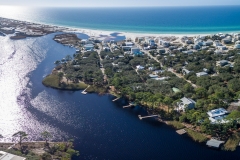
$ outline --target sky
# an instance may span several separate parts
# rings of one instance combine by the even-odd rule
[[[134,7],[153,6],[202,6],[223,5],[240,5],[240,0],[149,0],[151,1],[143,0],[0,0],[0,5],[5,5],[36,6],[54,6],[59,7],[57,6],[66,7]]]

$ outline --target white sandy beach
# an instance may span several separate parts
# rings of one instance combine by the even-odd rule
[[[83,33],[89,35],[91,37],[101,37],[103,35],[110,36],[110,34],[115,33],[119,33],[119,36],[125,36],[127,38],[135,39],[137,37],[175,37],[180,38],[178,37],[186,36],[191,37],[200,35],[204,36],[209,35],[211,34],[182,34],[184,33],[178,34],[169,34],[147,33],[134,33],[128,32],[110,31],[98,30],[88,29],[84,29],[78,28],[66,27],[69,28],[64,31],[69,32]]]

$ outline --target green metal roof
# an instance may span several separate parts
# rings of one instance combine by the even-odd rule
[[[172,88],[173,92],[177,93],[181,92],[181,90],[177,88],[174,87]]]

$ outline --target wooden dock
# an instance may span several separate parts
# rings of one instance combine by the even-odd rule
[[[158,117],[159,117],[159,115],[155,115],[145,116],[142,117],[141,115],[138,115],[139,119],[141,120],[145,118]]]
[[[81,92],[82,94],[86,95],[87,94],[86,90],[91,86],[89,85],[86,89]]]
[[[123,106],[123,108],[128,108],[134,106],[133,104],[129,104],[128,106]]]
[[[187,131],[184,129],[179,129],[181,130],[177,130],[176,132],[181,135],[185,134]]]
[[[112,100],[114,102],[121,98],[122,97],[117,97],[116,99]]]

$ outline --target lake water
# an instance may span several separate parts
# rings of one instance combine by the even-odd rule
[[[20,130],[26,131],[29,135],[29,140],[40,140],[40,133],[46,130],[50,131],[54,136],[54,140],[62,140],[70,138],[75,138],[75,149],[80,150],[81,156],[75,159],[93,160],[96,159],[102,160],[103,159],[137,159],[141,160],[152,159],[162,159],[166,160],[177,159],[195,160],[230,159],[235,160],[240,158],[240,152],[239,148],[236,152],[227,152],[209,149],[204,145],[196,143],[185,135],[181,136],[176,133],[174,129],[153,119],[147,119],[140,121],[138,115],[147,115],[146,111],[142,108],[138,107],[125,109],[121,107],[127,103],[123,99],[116,102],[111,101],[115,98],[110,95],[104,95],[92,94],[82,95],[80,91],[62,91],[44,87],[41,82],[44,76],[50,73],[54,66],[53,62],[75,52],[75,49],[63,46],[57,43],[52,40],[54,34],[36,38],[30,38],[23,40],[12,41],[7,37],[0,37],[0,132],[5,138],[0,141],[11,141],[11,135]],[[87,35],[78,35],[84,39]]]
[[[240,6],[225,6],[191,7],[161,7],[139,8],[34,8],[12,7],[0,6],[0,17],[3,17],[33,22],[45,23],[49,24],[80,28],[85,28],[103,30],[133,32],[154,33],[176,33],[180,34],[189,33],[206,33],[229,32],[240,31],[240,23],[239,19],[240,15]]]

